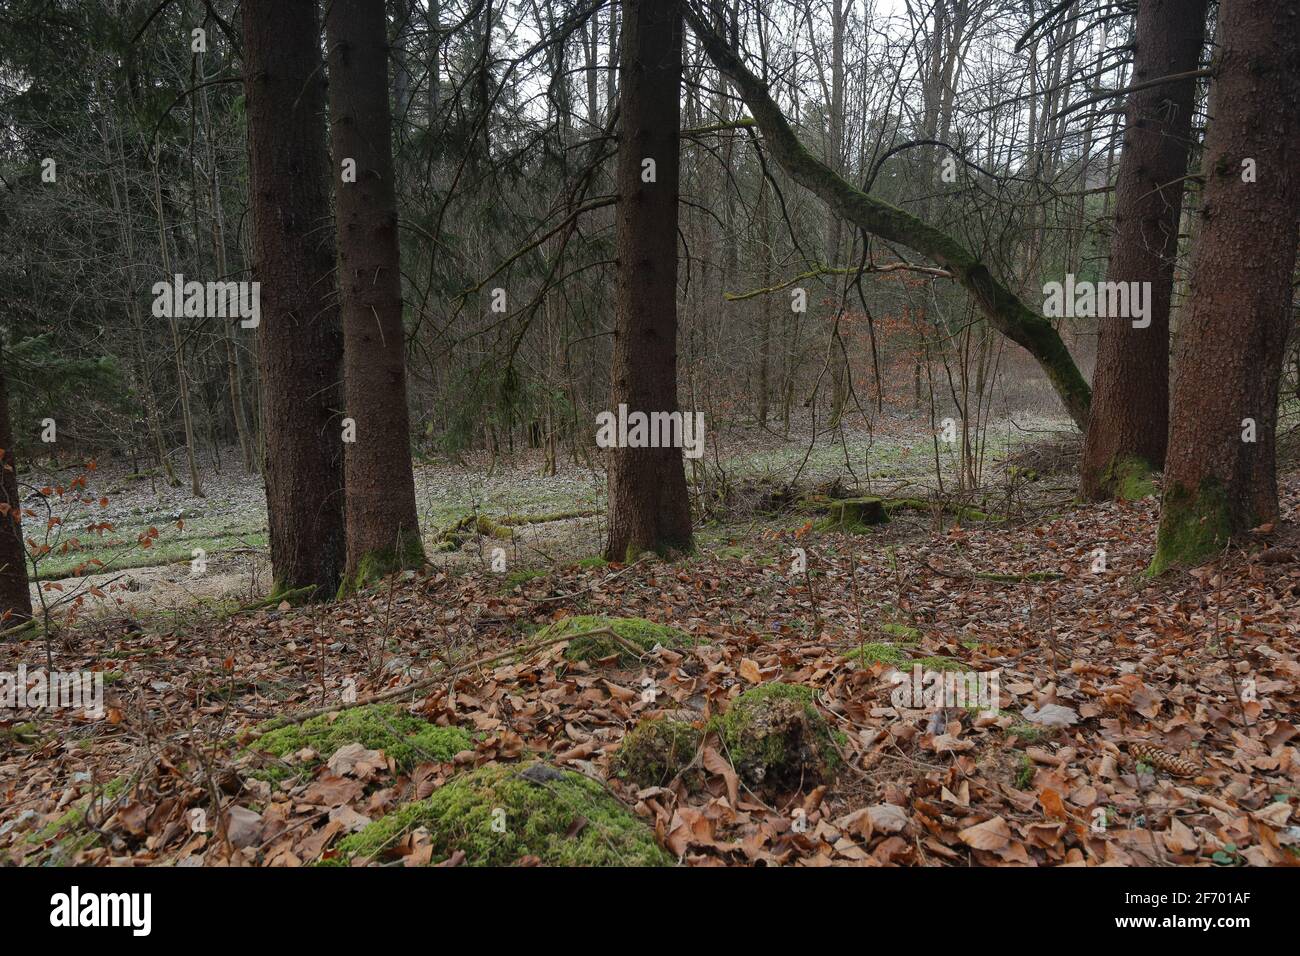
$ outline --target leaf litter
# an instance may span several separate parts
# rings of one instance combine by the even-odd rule
[[[73,711],[12,712],[0,721],[0,853],[9,864],[300,866],[331,860],[340,841],[475,767],[535,760],[597,780],[643,822],[666,853],[685,865],[1294,865],[1299,858],[1300,749],[1291,716],[1300,679],[1300,535],[1294,525],[1300,493],[1294,477],[1284,482],[1283,521],[1253,545],[1196,571],[1149,581],[1143,574],[1158,518],[1155,501],[1092,506],[1029,522],[930,530],[922,517],[898,519],[868,535],[814,533],[808,524],[757,523],[723,548],[672,564],[647,558],[628,566],[572,563],[511,587],[490,571],[438,569],[400,576],[342,603],[316,608],[266,607],[183,628],[145,627],[130,618],[87,620],[59,646],[60,667],[105,673],[106,715],[97,720]],[[776,682],[802,686],[830,728],[839,759],[834,777],[759,791],[741,776],[716,722],[743,692]],[[257,751],[257,730],[276,718],[329,713],[377,698],[437,727],[462,729],[472,743],[456,753],[419,753],[398,762],[377,740],[274,756]],[[623,738],[642,720],[664,716],[693,725],[700,741],[682,773],[641,787],[610,770]],[[540,628],[575,615],[645,619],[691,635],[680,646],[620,646],[605,658],[570,660],[563,641],[537,642]],[[900,710],[893,701],[899,674],[917,666],[998,673],[999,706]],[[463,851],[439,859],[418,827],[363,863],[467,863]],[[42,665],[39,641],[0,645],[6,670]],[[807,575],[791,570],[795,548],[806,553]]]

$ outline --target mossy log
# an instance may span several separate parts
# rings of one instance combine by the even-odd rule
[[[829,503],[827,518],[817,524],[817,529],[823,531],[840,531],[852,533],[860,533],[872,526],[887,523],[889,519],[882,499],[871,497],[835,500]]]

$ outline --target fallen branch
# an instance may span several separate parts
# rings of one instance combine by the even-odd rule
[[[1065,575],[1057,572],[1030,572],[1021,574],[994,572],[976,572],[954,573],[938,568],[927,562],[927,566],[931,571],[944,577],[962,580],[969,580],[973,579],[986,580],[1002,583],[1022,583],[1030,581],[1040,582],[1064,579]]]

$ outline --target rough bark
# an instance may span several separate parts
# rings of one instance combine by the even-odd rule
[[[680,0],[624,0],[620,61],[621,130],[617,163],[618,204],[616,217],[617,273],[615,332],[611,378],[611,411],[625,403],[630,411],[677,412],[677,252],[680,91],[682,68],[682,17]],[[627,560],[647,550],[667,554],[690,549],[693,530],[681,448],[614,448],[609,451],[608,491],[610,516],[606,553],[610,560]],[[642,160],[655,160],[655,182],[642,181]]]
[[[261,319],[258,330],[262,396],[261,409],[265,452],[264,471],[274,585],[277,593],[313,587],[308,596],[318,599],[334,596],[344,567],[343,472],[340,417],[342,338],[334,281],[334,243],[329,221],[329,159],[326,146],[324,80],[316,6],[314,0],[243,0],[242,8],[253,224],[253,275],[261,284]]]
[[[326,15],[332,148],[336,166],[348,158],[356,162],[356,182],[337,181],[336,198],[338,274],[344,342],[345,415],[355,422],[355,441],[345,447],[347,564],[346,588],[353,588],[398,569],[423,565],[424,556],[419,535],[409,434],[396,203],[387,79],[388,57],[383,0],[332,0]]]
[[[1195,563],[1214,554],[1248,529],[1278,519],[1275,442],[1279,382],[1293,299],[1292,279],[1300,218],[1300,7],[1292,0],[1227,0],[1221,8],[1223,41],[1216,72],[1213,115],[1207,133],[1202,169],[1206,180],[1186,306],[1181,315],[1172,396],[1172,413],[1161,520],[1151,572]],[[1253,160],[1257,181],[1243,182],[1243,161]],[[1254,421],[1254,441],[1243,440],[1246,418]]]
[[[0,355],[0,511],[0,579],[0,623],[0,628],[31,619],[32,611],[21,522],[21,502],[18,491],[14,439],[8,403],[6,372]]]
[[[1107,282],[1150,282],[1150,326],[1137,329],[1126,319],[1102,319],[1090,410],[1081,468],[1081,495],[1088,500],[1139,496],[1149,487],[1144,474],[1164,468],[1168,431],[1169,385],[1169,323],[1181,208],[1190,142],[1196,78],[1189,78],[1136,91],[1128,96],[1124,142],[1116,184],[1116,208]],[[1133,82],[1195,71],[1202,48],[1208,0],[1142,0],[1138,7]]]
[[[861,192],[812,155],[799,140],[764,85],[687,4],[685,13],[711,60],[735,84],[763,135],[764,146],[793,179],[823,199],[838,215],[873,235],[909,247],[949,270],[955,279],[970,293],[990,323],[1003,334],[1027,350],[1036,359],[1074,422],[1082,429],[1086,426],[1090,390],[1053,325],[994,277],[985,263],[956,239],[912,215]]]

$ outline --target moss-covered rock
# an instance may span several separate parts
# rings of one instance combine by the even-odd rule
[[[632,666],[639,662],[640,654],[634,652],[632,648],[640,648],[643,653],[648,652],[658,645],[668,648],[679,648],[693,645],[695,641],[692,636],[678,629],[639,618],[614,618],[599,616],[576,615],[552,623],[541,629],[536,636],[536,640],[551,640],[565,636],[606,629],[612,631],[618,639],[605,635],[577,637],[569,643],[564,653],[565,658],[572,661],[596,661],[616,656],[619,666]]]
[[[704,732],[689,722],[668,717],[657,717],[640,721],[623,739],[611,762],[610,768],[615,775],[642,787],[665,785],[675,778],[692,760],[699,747]]]
[[[818,531],[837,531],[851,533],[862,533],[869,530],[871,526],[883,524],[889,521],[882,499],[874,497],[843,499],[830,502],[827,517],[815,525]]]
[[[558,770],[540,761],[521,765],[489,764],[454,778],[423,801],[407,804],[340,842],[336,863],[376,859],[397,843],[405,833],[423,826],[433,848],[432,863],[442,862],[461,850],[468,866],[508,866],[530,855],[551,866],[668,866],[674,861],[655,841],[653,832],[599,783],[575,772]]]
[[[723,716],[715,720],[714,726],[719,732],[729,757],[741,777],[752,786],[772,791],[794,789],[832,780],[840,761],[828,724],[814,706],[812,689],[803,686],[774,682],[759,686],[737,697]]]
[[[262,768],[254,774],[264,779],[277,780],[296,772],[306,772],[333,755],[339,748],[352,743],[359,743],[370,750],[383,750],[402,773],[421,763],[446,761],[459,752],[473,747],[470,733],[460,728],[437,726],[394,705],[372,704],[312,718],[302,723],[270,730],[255,741],[249,749],[267,753],[283,758],[304,749],[311,749],[319,755],[315,760],[293,767],[273,765]]]

